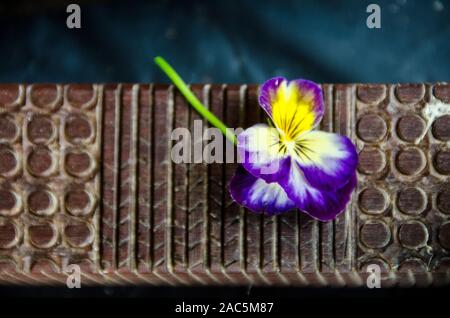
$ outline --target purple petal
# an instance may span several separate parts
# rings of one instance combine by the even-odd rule
[[[295,161],[291,160],[289,164],[288,173],[287,177],[279,181],[279,183],[286,192],[289,198],[294,201],[297,207],[314,218],[323,221],[327,221],[333,219],[344,210],[351,197],[351,194],[356,186],[356,173],[341,188],[334,191],[330,191],[320,190],[311,186],[307,181],[299,167]]]
[[[289,199],[282,187],[276,183],[268,183],[261,179],[254,176],[248,172],[241,166],[239,166],[231,181],[229,190],[230,194],[234,201],[252,211],[258,213],[262,213],[270,215],[278,214],[295,208],[295,205],[293,201]]]
[[[330,191],[340,188],[347,183],[350,178],[354,175],[358,162],[358,155],[355,147],[351,141],[347,137],[336,134],[319,131],[312,131],[302,135],[298,141],[297,141],[302,150],[298,152],[298,154],[294,156],[310,185],[316,188]]]
[[[279,87],[283,82],[287,82],[287,79],[283,77],[276,77],[271,79],[270,79],[263,84],[260,89],[259,98],[259,103],[261,107],[265,110],[268,115],[272,118],[272,99],[276,93]]]

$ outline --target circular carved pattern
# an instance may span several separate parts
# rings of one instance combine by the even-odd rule
[[[389,272],[390,268],[389,264],[384,260],[382,258],[376,257],[374,257],[367,260],[362,264],[361,268],[363,273],[368,273],[367,270],[370,265],[378,265],[382,273],[386,273]]]
[[[407,272],[411,271],[412,272],[425,272],[427,271],[427,267],[425,263],[420,259],[416,258],[411,258],[402,262],[399,267],[399,271],[402,272]]]
[[[411,142],[415,141],[417,138],[421,137],[424,131],[425,127],[425,122],[420,116],[412,114],[408,114],[400,118],[397,124],[397,133],[400,137],[402,139],[406,141]]]
[[[397,198],[397,206],[400,211],[406,214],[413,215],[417,215],[423,213],[427,206],[427,197],[423,190],[418,188],[414,188],[410,187],[412,188],[407,188],[400,191]]]
[[[65,206],[67,211],[71,214],[75,216],[80,216],[89,214],[92,210],[94,205],[94,200],[91,194],[83,189],[72,189],[67,192],[65,198]]]
[[[404,149],[397,154],[396,163],[398,170],[402,173],[406,175],[412,175],[417,174],[425,168],[426,164],[426,158],[422,151],[418,148],[414,147]]]
[[[16,263],[11,259],[7,258],[4,258],[0,259],[0,272],[3,273],[17,273],[18,271],[18,267]]]
[[[382,248],[388,245],[391,237],[391,232],[388,226],[384,222],[380,221],[369,221],[362,225],[360,231],[360,238],[362,243],[367,247],[376,249],[378,248]]]
[[[92,85],[84,84],[74,84],[67,87],[67,99],[71,106],[78,108],[88,108],[94,105],[96,98],[94,88]]]
[[[57,232],[55,227],[49,222],[34,225],[30,225],[28,229],[30,239],[33,245],[39,248],[49,248],[56,244],[57,238]]]
[[[12,176],[16,173],[19,168],[19,163],[15,153],[13,149],[7,146],[1,145],[0,148],[0,175],[7,177]]]
[[[19,98],[21,90],[20,86],[15,84],[0,84],[0,89],[2,92],[2,94],[0,94],[0,107],[7,107],[12,105],[16,103]]]
[[[40,274],[45,273],[58,273],[59,271],[58,266],[52,261],[48,259],[39,259],[30,266],[30,272],[32,273],[36,273]]]
[[[76,144],[81,143],[85,141],[91,137],[92,133],[92,129],[91,125],[89,121],[85,116],[81,115],[71,115],[67,120],[65,124],[65,134],[67,139],[72,143]]]
[[[14,193],[8,190],[2,190],[4,189],[0,190],[0,210],[9,210],[13,209],[16,204],[16,197]]]
[[[434,96],[445,103],[450,103],[450,84],[438,84],[434,86]]]
[[[365,147],[359,154],[359,163],[358,170],[365,174],[372,174],[380,172],[383,170],[386,164],[385,154],[380,149],[373,147]]]
[[[386,96],[386,87],[383,85],[372,84],[368,84],[366,85],[358,85],[357,90],[357,95],[360,100],[365,103],[369,104],[373,104],[381,102]]]
[[[446,175],[450,174],[450,150],[445,149],[447,150],[442,150],[436,153],[434,160],[435,167],[438,172]]]
[[[360,192],[359,197],[359,205],[362,210],[366,213],[371,214],[380,214],[384,212],[387,208],[389,204],[388,200],[389,200],[387,195],[384,190],[375,187],[367,188]]]
[[[5,189],[0,189],[0,215],[9,216],[13,216],[21,212],[22,208],[22,202],[20,198],[14,191]]]
[[[0,249],[6,249],[14,247],[17,243],[18,241],[18,237],[17,237],[19,233],[15,225],[11,222],[7,220],[4,220],[0,219]]]
[[[422,100],[424,96],[425,92],[425,88],[423,84],[400,84],[396,86],[395,91],[396,96],[399,101],[403,103],[410,104],[416,103]]]
[[[84,247],[90,245],[93,241],[93,233],[90,228],[88,224],[84,222],[78,222],[71,224],[67,225],[64,230],[65,235],[69,244],[75,247]]]
[[[443,141],[450,141],[450,115],[445,115],[436,119],[433,125],[432,131],[435,138],[440,140]]]
[[[4,114],[0,116],[0,142],[12,142],[17,139],[19,132],[19,130],[12,117],[8,115]]]
[[[448,250],[450,250],[450,222],[445,222],[447,223],[442,224],[439,229],[439,241],[442,247],[443,247]]]
[[[422,222],[416,221],[409,221],[409,222],[401,225],[399,229],[399,240],[402,245],[408,248],[414,248],[416,249],[421,247],[426,246],[429,236],[428,231],[426,227]]]
[[[28,199],[28,206],[31,212],[37,215],[42,216],[49,216],[55,213],[57,209],[57,199],[55,195],[49,191],[45,190],[37,190],[29,194]]]
[[[61,93],[61,89],[59,86],[52,84],[35,84],[30,87],[31,92],[30,93],[31,103],[32,101],[33,105],[39,108],[45,109],[52,110],[56,108],[61,105],[62,99]]]
[[[83,177],[87,176],[91,174],[95,167],[95,162],[91,157],[88,152],[77,150],[72,150],[66,154],[65,159],[65,163],[66,171],[71,175],[79,177]]]
[[[54,137],[56,133],[56,130],[50,117],[45,115],[34,115],[30,120],[28,124],[27,131],[28,137],[30,141],[36,144],[44,144],[50,142]]]
[[[385,135],[387,131],[387,126],[383,118],[376,114],[368,114],[363,116],[362,116],[358,122],[357,127],[357,132],[359,137],[363,140],[367,142],[373,142],[381,140]]]
[[[446,189],[444,190],[438,194],[437,199],[437,206],[440,211],[447,214],[450,214],[450,189]]]
[[[96,271],[97,270],[95,265],[90,260],[84,259],[75,258],[71,260],[70,259],[69,264],[79,265],[77,266],[79,266],[82,273],[95,273]]]
[[[37,147],[28,155],[27,162],[29,170],[33,175],[38,176],[45,177],[50,175],[54,172],[56,165],[55,161],[50,150],[46,147]]]

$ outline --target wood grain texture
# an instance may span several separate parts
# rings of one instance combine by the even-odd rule
[[[321,223],[297,211],[274,217],[252,214],[232,201],[226,188],[236,168],[236,163],[206,163],[192,156],[193,163],[176,163],[171,160],[171,150],[176,141],[171,139],[173,129],[187,127],[192,132],[191,153],[207,144],[196,131],[200,118],[173,86],[154,84],[33,84],[0,84],[0,284],[65,284],[67,264],[79,264],[82,270],[82,284],[121,285],[143,283],[161,285],[281,285],[319,286],[364,286],[367,278],[366,267],[377,263],[382,269],[382,286],[444,285],[450,283],[450,115],[442,116],[429,123],[422,109],[431,101],[450,102],[450,84],[322,84],[326,109],[320,129],[345,135],[353,141],[359,151],[358,185],[345,212],[331,222]],[[248,127],[266,118],[257,101],[258,85],[208,85],[190,87],[208,108],[231,127]],[[209,126],[203,122],[203,130]]]

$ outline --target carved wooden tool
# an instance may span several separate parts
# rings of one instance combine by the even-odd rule
[[[351,138],[360,152],[358,186],[346,211],[333,222],[321,223],[301,213],[289,213],[275,218],[252,214],[232,202],[227,190],[227,183],[234,172],[237,164],[175,164],[170,160],[171,132],[176,127],[192,127],[194,120],[199,118],[173,86],[140,84],[95,85],[0,85],[0,282],[20,284],[65,284],[68,264],[80,264],[82,284],[203,284],[349,286],[366,286],[368,264],[380,265],[382,286],[448,284],[450,280],[450,115],[438,117],[427,130],[428,121],[423,112],[427,103],[435,100],[450,104],[450,84],[424,85],[323,85],[326,110],[320,129],[345,134]],[[257,102],[257,85],[193,85],[192,89],[209,108],[230,127],[245,127],[266,120]]]

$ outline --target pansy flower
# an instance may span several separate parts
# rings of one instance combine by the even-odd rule
[[[289,81],[281,76],[266,81],[261,88],[259,96],[259,103],[269,117],[273,125],[259,124],[252,126],[237,136],[238,154],[242,163],[237,170],[230,183],[230,194],[236,202],[254,212],[275,215],[296,208],[316,219],[323,221],[331,220],[344,210],[356,185],[356,171],[358,156],[355,147],[347,137],[336,134],[314,130],[323,117],[324,106],[321,88],[313,82],[301,79]]]
[[[274,215],[297,208],[315,218],[324,221],[333,219],[344,210],[356,185],[356,169],[358,158],[355,147],[347,137],[325,132],[312,130],[320,123],[323,116],[324,108],[321,88],[313,82],[301,79],[289,81],[282,77],[277,77],[265,82],[260,91],[259,100],[260,105],[267,113],[273,125],[257,124],[247,129],[236,137],[225,124],[204,106],[177,73],[164,58],[159,56],[154,59],[156,64],[165,72],[193,108],[213,126],[219,129],[225,137],[237,145],[240,161],[244,163],[237,170],[230,183],[230,194],[236,202],[254,212]]]

